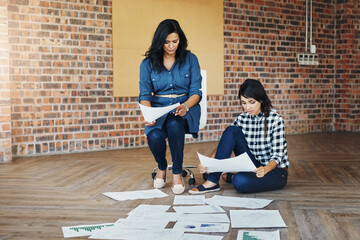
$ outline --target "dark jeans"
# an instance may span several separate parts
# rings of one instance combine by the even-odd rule
[[[233,186],[238,192],[242,193],[246,193],[266,191],[274,190],[279,189],[285,186],[287,182],[288,172],[280,168],[276,168],[268,173],[262,178],[258,178],[254,172],[242,172],[236,173],[233,177],[232,182]],[[249,155],[250,159],[252,160],[256,167],[263,166],[260,162],[255,159],[248,146],[246,140],[242,131],[239,127],[235,126],[228,126],[225,130],[220,140],[215,157],[217,159],[225,159],[231,157],[232,151],[237,156],[245,152]],[[214,183],[218,183],[222,172],[217,172],[215,173],[210,173],[207,179],[208,180]]]
[[[188,125],[186,120],[181,117],[173,115],[175,114],[170,113],[166,119],[162,128],[160,129],[154,129],[149,132],[147,136],[149,148],[154,156],[160,170],[164,170],[167,168],[166,151],[166,139],[168,139],[169,146],[173,163],[172,170],[173,174],[178,174],[182,173],[183,155],[185,139],[185,134],[188,130]]]

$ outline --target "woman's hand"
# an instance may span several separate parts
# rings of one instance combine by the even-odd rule
[[[208,168],[207,167],[200,164],[198,166],[200,173],[202,173],[202,174],[207,172]]]
[[[149,121],[144,121],[145,126],[151,127],[152,126],[156,123],[156,121],[148,122]]]
[[[175,113],[174,111],[175,116],[181,116],[181,117],[185,116],[187,112],[186,108],[182,103],[181,105],[177,107]]]
[[[261,166],[257,168],[253,171],[255,172],[257,177],[260,178],[264,177],[267,172],[266,171],[265,167]]]
[[[275,160],[271,160],[266,166],[261,166],[255,169],[254,172],[255,172],[257,177],[260,178],[264,177],[268,172],[270,172],[277,167],[277,162]]]

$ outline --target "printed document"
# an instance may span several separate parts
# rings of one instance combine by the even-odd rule
[[[180,106],[180,103],[177,103],[169,106],[163,107],[151,107],[145,106],[139,103],[140,108],[143,116],[146,121],[150,122],[154,121],[165,114],[173,110],[179,106]]]
[[[232,158],[224,159],[218,160],[220,159],[210,158],[202,155],[198,153],[197,153],[200,161],[202,165],[207,167],[208,168],[207,172],[211,173],[214,172],[252,172],[256,167],[250,158],[247,154],[248,153],[244,153],[238,156]]]
[[[204,206],[173,206],[173,209],[178,213],[183,213],[181,214],[187,213],[191,214],[198,213],[221,213],[225,212],[221,207],[213,205],[206,205]]]
[[[231,224],[232,228],[268,228],[287,227],[283,220],[278,210],[230,210],[230,214]]]
[[[212,205],[216,205],[226,207],[236,207],[243,208],[256,209],[263,208],[270,204],[272,200],[253,198],[245,198],[226,196],[222,196],[216,195],[211,198],[206,199],[205,202],[208,204]]]
[[[152,189],[150,190],[131,191],[121,192],[109,192],[103,193],[104,195],[114,199],[118,201],[133,200],[139,199],[143,199],[160,198],[170,196],[158,189]]]
[[[174,227],[173,229],[182,230],[186,232],[228,232],[230,224],[228,223],[210,223],[206,222],[202,223],[194,222],[177,222]]]
[[[202,205],[206,204],[205,201],[205,196],[203,195],[191,196],[193,195],[175,195],[173,205]]]
[[[238,231],[237,240],[245,240],[249,239],[260,240],[280,240],[280,234],[279,230],[275,231],[246,231],[240,230]]]

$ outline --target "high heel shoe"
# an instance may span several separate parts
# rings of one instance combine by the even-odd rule
[[[165,177],[164,179],[160,178],[156,178],[156,177],[155,175],[154,182],[154,188],[159,189],[163,188],[166,184],[166,181],[167,169],[165,173]]]
[[[185,190],[185,186],[183,176],[182,178],[182,184],[174,184],[171,189],[172,189],[172,192],[177,195],[180,194],[182,194]]]

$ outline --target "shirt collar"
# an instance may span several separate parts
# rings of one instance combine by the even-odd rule
[[[246,113],[251,119],[255,119],[258,120],[262,118],[264,114],[261,112],[257,115],[256,116],[250,115],[250,114],[246,112]]]

